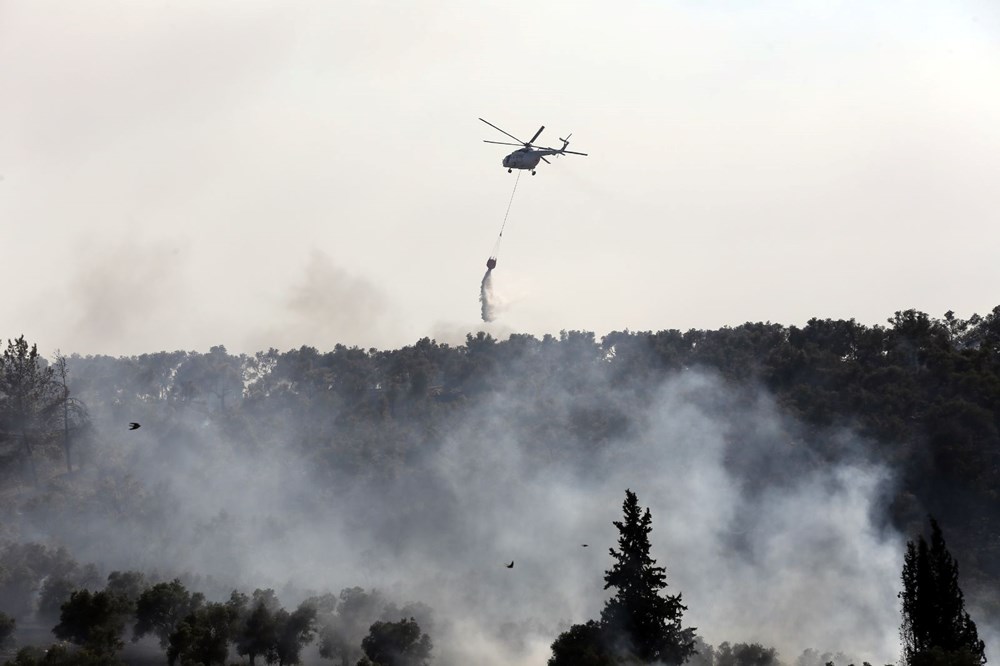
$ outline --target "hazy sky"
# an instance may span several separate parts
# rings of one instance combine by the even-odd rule
[[[713,327],[759,319],[799,325],[814,315],[881,323],[896,310],[914,307],[934,315],[985,313],[997,305],[1000,276],[1000,7],[994,0],[549,2],[294,2],[0,0],[0,271],[4,338],[23,333],[43,349],[120,354],[224,344],[231,350],[317,345],[400,346],[427,335],[450,343],[479,328],[478,286],[516,178],[499,165],[506,148],[481,142],[504,137],[476,120],[479,115],[525,139],[544,123],[541,144],[573,132],[572,147],[591,156],[563,158],[521,178],[493,281],[505,303],[493,333]]]

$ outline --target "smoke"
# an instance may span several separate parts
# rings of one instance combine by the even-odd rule
[[[493,290],[492,277],[493,268],[488,268],[484,275],[481,284],[480,300],[481,304],[481,312],[482,320],[488,323],[494,321],[496,317],[496,310],[495,295]]]
[[[193,316],[191,304],[181,296],[190,281],[189,243],[183,239],[139,239],[135,233],[115,237],[78,237],[79,251],[53,272],[62,278],[60,286],[45,293],[28,307],[27,322],[41,322],[40,329],[73,330],[73,343],[77,352],[104,353],[125,349],[134,350],[134,340],[155,338],[156,332],[172,326],[179,320]]]
[[[274,587],[288,606],[310,591],[336,590],[353,585],[379,589],[398,602],[421,601],[435,609],[434,648],[437,664],[537,664],[546,661],[552,640],[570,625],[598,617],[609,592],[602,588],[626,487],[632,489],[653,515],[652,554],[667,571],[668,593],[683,593],[685,623],[710,642],[756,642],[775,647],[786,664],[809,648],[820,654],[842,652],[857,663],[885,664],[897,658],[899,616],[896,593],[905,539],[877,521],[893,472],[864,455],[871,445],[846,431],[813,433],[781,413],[768,394],[735,389],[713,375],[685,371],[653,384],[620,389],[598,368],[555,366],[539,376],[536,359],[525,353],[484,396],[472,397],[432,429],[433,434],[401,464],[384,463],[407,428],[419,427],[403,417],[360,449],[332,448],[355,435],[323,430],[289,406],[257,405],[258,424],[229,435],[205,407],[140,418],[142,430],[104,435],[93,498],[65,504],[57,515],[26,514],[32,528],[21,536],[49,537],[69,545],[77,560],[99,562],[105,567],[197,573],[217,586]],[[832,463],[813,453],[819,439],[840,452]]]
[[[531,419],[533,397],[503,394],[465,431],[451,434],[436,461],[441,478],[451,481],[466,513],[467,548],[476,552],[474,568],[453,562],[451,572],[468,597],[466,611],[474,617],[486,607],[507,622],[539,622],[538,630],[523,637],[523,653],[498,656],[495,663],[540,663],[560,627],[598,617],[604,598],[602,572],[611,564],[605,552],[617,536],[610,522],[619,517],[624,488],[631,487],[654,513],[653,553],[667,568],[672,593],[682,592],[690,611],[685,620],[710,641],[752,640],[775,646],[788,658],[808,647],[849,652],[873,663],[892,661],[897,638],[896,584],[901,556],[899,536],[881,533],[870,521],[889,471],[862,461],[827,468],[786,447],[793,424],[785,423],[768,399],[743,408],[716,379],[691,374],[665,382],[638,420],[645,424],[634,434],[610,443],[589,461],[547,450],[543,458],[556,457],[555,463],[541,464],[535,438],[517,425]],[[583,405],[546,391],[542,399],[556,402],[571,420],[608,405]],[[518,562],[509,579],[475,572],[485,560],[498,567],[505,556]],[[495,633],[493,654],[502,655],[508,646]],[[757,486],[762,475],[769,480],[763,488]],[[581,550],[581,542],[597,547]]]
[[[992,655],[996,656],[1000,650],[1000,626],[996,622],[989,624],[983,621],[977,624],[977,629],[980,639],[984,641],[985,645],[985,651],[987,656]]]
[[[281,313],[280,326],[273,326],[251,336],[250,347],[266,347],[286,348],[309,344],[319,347],[332,347],[337,344],[358,345],[365,343],[381,344],[386,340],[389,310],[388,299],[379,288],[364,278],[354,275],[337,265],[324,253],[314,250],[305,266],[301,278],[289,289],[290,295],[277,305]]]

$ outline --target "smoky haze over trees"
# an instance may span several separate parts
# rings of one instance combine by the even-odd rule
[[[919,534],[928,512],[946,529],[949,549],[961,563],[965,603],[990,651],[1000,615],[1000,463],[1000,309],[965,320],[902,310],[883,327],[816,318],[803,327],[758,322],[714,331],[614,332],[601,339],[575,330],[552,337],[471,335],[457,348],[425,339],[403,349],[312,348],[233,355],[220,345],[206,352],[160,352],[131,357],[66,357],[66,387],[90,419],[64,451],[61,378],[25,343],[7,343],[13,358],[31,360],[52,387],[26,409],[14,399],[20,363],[3,363],[0,551],[0,610],[18,621],[15,636],[47,611],[47,632],[74,590],[88,589],[91,604],[112,571],[141,572],[162,598],[135,597],[134,628],[180,657],[215,656],[233,590],[273,589],[288,614],[289,638],[315,632],[303,655],[333,663],[357,663],[373,622],[398,623],[413,617],[433,643],[433,663],[545,663],[555,638],[570,629],[586,635],[607,598],[602,579],[623,489],[633,489],[658,519],[650,550],[669,567],[671,589],[684,592],[685,619],[709,645],[774,647],[782,659],[840,653],[854,662],[887,663],[899,656],[900,573],[908,535]],[[383,595],[370,613],[339,615],[347,601],[333,590]],[[290,619],[306,599],[317,599],[315,627]],[[265,605],[260,626],[273,624],[278,612]],[[168,587],[177,577],[190,597]],[[434,610],[426,622],[416,601]],[[66,471],[65,450],[72,451],[72,474]]]
[[[0,358],[0,466],[7,472],[19,467],[31,483],[37,484],[39,457],[51,456],[58,446],[62,446],[67,470],[72,472],[71,457],[71,434],[78,434],[86,430],[89,423],[87,411],[81,402],[70,397],[66,359],[60,356],[53,368],[39,353],[36,345],[29,345],[23,335],[14,340],[9,340]]]

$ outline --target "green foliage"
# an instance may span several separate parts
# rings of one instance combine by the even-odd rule
[[[8,647],[13,641],[13,637],[16,627],[16,622],[14,618],[0,611],[0,649]]]
[[[362,651],[359,647],[372,623],[380,618],[386,605],[386,599],[377,591],[367,592],[358,586],[341,590],[335,614],[328,614],[325,622],[320,629],[320,637],[319,652],[322,657],[339,661],[342,666],[352,666],[362,655]]]
[[[610,549],[610,554],[615,561],[611,569],[605,572],[605,589],[615,588],[615,596],[607,601],[601,615],[601,624],[610,648],[615,655],[633,655],[644,663],[661,662],[667,664],[681,664],[694,652],[694,628],[682,628],[681,621],[685,607],[681,602],[681,595],[660,595],[667,586],[664,567],[656,566],[656,561],[650,557],[651,515],[649,509],[641,510],[635,493],[626,489],[626,498],[623,504],[624,521],[613,521],[619,532],[619,550]]]
[[[248,656],[251,666],[255,663],[256,657],[262,655],[266,656],[273,650],[277,640],[277,633],[278,629],[276,615],[279,609],[279,603],[272,589],[256,589],[253,594],[247,610],[241,618],[235,637],[236,653]]]
[[[268,663],[278,662],[279,666],[299,663],[301,649],[313,639],[319,606],[332,609],[329,598],[316,597],[304,602],[292,613],[282,608],[272,589],[256,589],[247,605],[243,606],[237,625],[234,641],[238,654],[247,656],[252,666],[259,655],[265,657]]]
[[[56,377],[55,371],[38,353],[36,344],[29,346],[23,335],[15,340],[10,340],[0,356],[0,473],[10,473],[12,465],[16,463],[26,469],[32,482],[38,485],[37,454],[39,449],[58,447],[55,422],[60,408],[67,396]]]
[[[32,598],[37,591],[40,595],[40,610],[46,619],[55,619],[58,615],[61,605],[68,597],[71,590],[83,587],[98,587],[101,582],[94,565],[80,566],[64,548],[53,548],[37,543],[9,543],[0,547],[0,597],[4,600],[5,610],[12,613],[17,617],[25,616],[32,611]]]
[[[766,647],[759,643],[738,643],[732,644],[727,641],[720,643],[717,647],[707,644],[699,637],[695,637],[695,652],[686,663],[692,666],[778,666],[782,663],[777,659],[777,649]],[[810,649],[803,652],[796,663],[800,665],[815,663],[827,658],[828,654],[821,655],[814,650]],[[866,662],[863,666],[872,666]]]
[[[548,666],[613,666],[615,661],[605,646],[604,633],[599,623],[591,619],[585,624],[574,625],[560,635],[551,645],[552,655],[547,662]]]
[[[623,506],[624,520],[612,522],[619,531],[618,549],[608,549],[615,563],[605,573],[605,589],[614,588],[616,594],[605,603],[600,622],[590,621],[582,625],[574,625],[554,641],[549,666],[571,666],[579,663],[599,665],[610,663],[646,664],[656,663],[679,666],[695,654],[694,628],[683,628],[681,620],[685,607],[681,602],[681,595],[662,595],[662,591],[667,587],[665,568],[656,566],[656,561],[650,557],[651,512],[640,508],[636,494],[627,489]]]
[[[86,404],[105,434],[125,420],[142,420],[145,434],[170,429],[172,438],[198,440],[176,414],[197,414],[198,422],[245,454],[274,450],[311,471],[319,488],[396,479],[415,472],[413,462],[441,441],[441,434],[458,421],[493,437],[490,422],[503,423],[513,411],[533,446],[524,452],[529,465],[577,464],[586,468],[637,429],[661,381],[696,368],[724,378],[737,396],[753,399],[762,384],[801,426],[776,436],[787,438],[788,448],[817,461],[832,461],[849,454],[832,434],[843,426],[860,433],[870,442],[870,456],[897,469],[898,492],[887,499],[885,520],[908,532],[930,511],[949,526],[949,547],[963,562],[963,579],[971,602],[993,614],[1000,613],[1000,564],[995,556],[1000,542],[1000,306],[984,316],[935,318],[913,310],[901,310],[881,326],[862,325],[854,320],[811,319],[801,327],[759,322],[711,330],[617,331],[597,340],[590,332],[565,331],[556,336],[513,335],[502,341],[483,332],[454,347],[425,338],[395,351],[354,348],[271,350],[250,356],[231,354],[219,346],[206,353],[162,352],[122,358],[74,356],[68,359],[67,387]],[[32,346],[22,339],[9,342],[3,362],[3,386],[50,385],[23,418],[14,410],[16,390],[0,389],[0,489],[13,496],[36,465],[42,486],[22,512],[24,522],[58,519],[69,529],[89,530],[85,511],[100,510],[116,521],[152,522],[167,508],[126,469],[102,470],[98,487],[82,501],[68,492],[60,506],[45,493],[46,464],[59,465],[46,455],[58,451],[56,400],[67,392]],[[71,587],[95,589],[102,581],[83,583],[83,570],[63,571],[42,551],[37,558],[0,547],[0,596],[15,617],[31,612],[34,597],[51,610],[60,607]],[[361,656],[358,647],[372,621],[386,619],[384,602],[367,609],[319,611],[323,650],[352,665]],[[775,482],[778,465],[758,465],[762,473],[746,483],[748,492]],[[164,643],[193,608],[186,608],[157,634]],[[752,446],[735,447],[727,461],[738,467]],[[108,435],[94,455],[114,450],[115,437]],[[498,392],[518,397],[512,408],[493,398]],[[33,423],[24,439],[11,427],[17,422]],[[402,506],[399,521],[425,508]],[[484,404],[492,409],[489,420],[479,418]],[[84,474],[65,482],[83,484]]]
[[[425,666],[429,665],[432,646],[430,637],[423,633],[415,620],[412,618],[391,622],[378,621],[371,625],[369,633],[362,641],[362,649],[370,662],[379,666]]]
[[[727,642],[723,642],[714,650],[714,666],[775,666],[779,663],[777,659],[777,651],[773,648],[766,648],[758,643],[739,643],[732,645]]]
[[[946,650],[936,646],[927,651],[914,655],[911,662],[911,666],[981,666],[985,661],[982,651],[965,648],[954,650]]]
[[[38,603],[38,614],[40,618],[46,620],[57,620],[63,604],[68,600],[72,592],[80,588],[79,584],[70,579],[62,577],[48,577],[44,582],[40,591]]]
[[[35,646],[27,646],[18,650],[14,659],[4,662],[4,666],[38,666],[46,656],[46,650]]]
[[[178,579],[168,582],[158,583],[144,590],[136,600],[135,609],[136,622],[133,628],[133,640],[137,640],[149,633],[158,637],[161,648],[166,649],[170,643],[170,637],[177,629],[182,620],[192,614],[202,606],[205,597],[199,593],[191,594]]]
[[[145,587],[145,577],[141,572],[133,571],[115,571],[108,575],[105,591],[119,600],[126,613],[131,616],[135,613],[137,601]]]
[[[866,326],[854,320],[810,319],[803,327],[758,322],[712,330],[642,332],[614,331],[598,341],[589,332],[563,331],[558,337],[515,335],[504,341],[483,333],[468,336],[463,346],[450,347],[426,338],[401,349],[380,351],[338,346],[325,352],[308,346],[282,352],[273,349],[250,356],[230,354],[221,346],[206,353],[162,352],[124,358],[70,357],[70,387],[98,417],[173,423],[177,411],[197,411],[248,452],[283,446],[330,485],[408,474],[411,461],[438,440],[441,432],[499,390],[523,397],[527,406],[518,412],[519,424],[535,443],[531,453],[541,461],[585,460],[629,433],[658,382],[674,373],[702,367],[753,393],[761,383],[773,393],[780,406],[805,424],[788,442],[825,461],[845,455],[828,429],[846,425],[871,440],[875,457],[899,469],[900,491],[891,499],[887,517],[899,529],[909,529],[928,511],[950,524],[952,546],[979,590],[997,589],[1000,567],[992,555],[1000,545],[1000,510],[981,510],[1000,503],[1000,306],[991,313],[962,320],[947,312],[941,320],[913,310],[898,311],[884,326]],[[558,389],[574,396],[571,406],[551,397]],[[978,591],[976,601],[1000,609],[1000,598],[991,600]],[[15,445],[13,463],[23,459]]]
[[[228,603],[209,603],[199,608],[184,618],[170,636],[167,651],[168,663],[172,666],[179,661],[182,666],[188,664],[202,664],[206,666],[225,663],[230,643],[236,636],[240,617],[246,606],[247,598],[235,592]]]
[[[909,666],[924,666],[973,663],[979,666],[986,663],[984,642],[979,639],[976,626],[964,608],[964,597],[958,582],[958,567],[947,548],[938,523],[931,517],[931,541],[929,546],[921,534],[916,543],[908,541],[902,573],[903,590],[899,594],[902,604],[901,636],[903,644],[903,661]]]
[[[315,633],[317,613],[316,607],[307,603],[303,603],[294,611],[290,613],[283,609],[279,609],[275,615],[275,634],[273,647],[270,651],[271,658],[276,659],[280,666],[300,663],[300,656],[302,648],[313,640]]]
[[[20,649],[16,654],[14,659],[5,662],[4,666],[114,666],[121,663],[115,656],[96,654],[85,649],[79,650],[71,650],[64,645],[54,644],[47,649],[31,646]]]
[[[56,637],[82,646],[90,652],[103,657],[111,657],[124,646],[122,636],[129,613],[129,605],[127,599],[106,591],[94,592],[85,589],[73,592],[68,600],[62,606],[59,623],[52,629]]]
[[[302,604],[310,606],[316,610],[318,620],[324,620],[332,616],[336,611],[338,603],[338,597],[331,593],[324,593],[324,594],[307,598]]]

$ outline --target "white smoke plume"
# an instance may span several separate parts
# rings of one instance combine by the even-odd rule
[[[557,367],[540,387],[499,381],[445,424],[406,464],[386,469],[372,464],[370,450],[344,451],[336,464],[354,472],[332,477],[311,453],[247,434],[231,440],[204,414],[176,412],[166,421],[144,420],[142,430],[108,438],[100,456],[101,483],[93,500],[79,503],[79,511],[108,510],[69,518],[33,522],[30,536],[66,542],[77,559],[110,568],[192,572],[215,580],[217,586],[274,587],[289,606],[311,591],[335,591],[353,585],[379,589],[400,601],[423,601],[434,609],[433,651],[440,666],[475,663],[485,666],[541,664],[548,658],[552,641],[571,624],[597,618],[609,593],[602,588],[626,487],[632,489],[653,515],[652,554],[667,571],[668,593],[683,593],[685,626],[694,626],[707,642],[756,642],[776,647],[784,664],[806,651],[847,655],[855,663],[887,664],[898,657],[898,590],[905,539],[876,520],[892,482],[892,471],[865,456],[869,445],[848,432],[823,433],[841,452],[836,463],[818,458],[804,439],[816,435],[782,414],[766,393],[737,390],[714,376],[686,370],[642,391],[618,391],[602,373]],[[315,432],[310,421],[279,407],[270,418],[286,429],[287,442],[338,441],[338,432]],[[116,508],[133,504],[127,521]]]
[[[353,274],[338,265],[325,253],[313,251],[305,265],[303,272],[281,303],[280,324],[273,324],[248,336],[251,344],[263,349],[268,347],[285,348],[307,344],[330,348],[336,344],[357,345],[368,342],[385,343],[389,336],[388,332],[391,309],[387,296],[381,289],[363,277]]]

